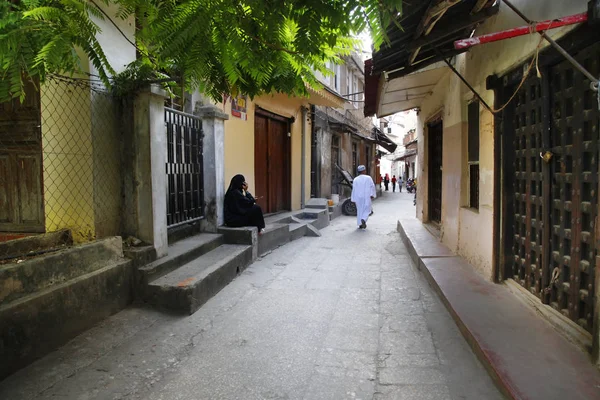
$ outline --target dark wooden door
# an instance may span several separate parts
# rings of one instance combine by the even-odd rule
[[[435,222],[441,222],[442,196],[442,160],[443,138],[443,125],[441,121],[429,125],[428,130],[428,152],[429,160],[428,165],[429,169],[428,180],[428,202],[429,220]]]
[[[600,113],[595,93],[590,88],[588,80],[567,61],[561,60],[556,63],[542,66],[542,80],[534,76],[527,79],[513,100],[503,112],[501,130],[503,137],[503,187],[506,192],[503,214],[507,216],[503,229],[505,241],[504,261],[505,269],[504,276],[512,278],[541,300],[588,330],[592,331],[594,311],[596,254],[595,240],[597,209],[598,169],[600,130]],[[600,72],[600,43],[578,52],[574,57],[596,76]],[[506,101],[514,92],[522,77],[518,71],[504,78],[508,83],[502,90]]]
[[[281,117],[257,112],[255,116],[255,184],[256,190],[255,196],[260,197],[257,202],[266,214],[291,209],[290,178],[290,144],[288,134],[288,122]]]
[[[26,87],[26,97],[23,103],[16,99],[10,102],[0,103],[0,231],[21,232],[44,232],[44,211],[42,177],[42,157],[39,94],[30,82]]]

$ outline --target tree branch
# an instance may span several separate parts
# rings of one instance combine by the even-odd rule
[[[290,50],[274,44],[265,41],[255,36],[246,33],[247,36],[252,39],[266,46],[275,50],[281,51],[293,55],[302,55],[299,52]]]

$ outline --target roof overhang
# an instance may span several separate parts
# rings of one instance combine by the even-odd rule
[[[378,91],[378,99],[376,111],[377,116],[382,117],[403,111],[420,107],[425,98],[432,94],[433,89],[442,77],[449,69],[445,64],[438,63],[407,75],[391,80],[385,79],[381,80],[381,86]]]
[[[346,101],[347,100],[336,93],[330,90],[325,86],[320,89],[316,89],[305,83],[307,89],[309,93],[308,102],[314,105],[331,107],[336,108],[343,108]]]
[[[415,107],[429,95],[433,87],[441,77],[445,68],[439,68],[441,62],[465,51],[465,49],[455,49],[453,44],[455,40],[467,38],[471,35],[476,26],[498,12],[500,0],[424,0],[404,4],[403,11],[397,22],[390,25],[387,30],[388,43],[373,54],[373,59],[365,61],[365,116],[376,115],[380,117]],[[406,76],[407,80],[398,80]],[[419,83],[425,85],[419,88]]]
[[[414,156],[417,154],[417,150],[415,149],[410,149],[412,150],[408,150],[403,154],[398,157],[394,158],[393,161],[401,161],[412,156]]]

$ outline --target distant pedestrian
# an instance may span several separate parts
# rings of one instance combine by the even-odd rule
[[[393,192],[395,192],[396,185],[397,181],[397,179],[395,175],[394,174],[391,180],[392,184]]]
[[[388,174],[386,172],[384,179],[385,191],[389,191],[389,185],[390,179]]]
[[[398,179],[398,184],[400,194],[402,192],[403,180],[401,176]]]
[[[366,174],[366,167],[363,165],[359,165],[357,169],[359,175],[354,178],[352,188],[351,201],[356,204],[357,214],[357,224],[359,229],[366,229],[367,225],[366,224],[369,216],[372,212],[372,201],[376,196],[375,185],[371,177]]]

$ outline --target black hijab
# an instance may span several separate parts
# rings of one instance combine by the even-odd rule
[[[242,190],[242,186],[245,181],[245,177],[241,174],[237,174],[232,178],[228,189],[225,196],[229,195],[231,191],[236,190],[240,191]]]

